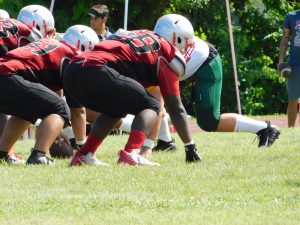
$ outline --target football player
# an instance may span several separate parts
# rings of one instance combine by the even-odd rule
[[[139,155],[139,151],[160,111],[160,102],[147,92],[146,88],[153,86],[159,86],[173,122],[181,139],[185,145],[187,162],[200,162],[201,158],[196,149],[187,120],[187,115],[180,98],[179,83],[179,77],[184,75],[185,61],[182,54],[193,45],[194,30],[191,24],[185,17],[175,14],[168,14],[159,19],[155,32],[147,30],[125,31],[117,33],[106,40],[97,44],[93,50],[73,57],[63,76],[63,85],[68,94],[87,108],[101,113],[97,118],[87,139],[81,150],[77,151],[70,164],[75,166],[84,164],[99,165],[106,165],[95,157],[95,153],[100,144],[119,121],[128,114],[135,115],[127,143],[123,149],[119,151],[118,164],[154,166],[160,165],[146,159]]]
[[[91,50],[98,41],[97,35],[91,28],[81,25],[76,25],[69,28],[65,33],[63,40],[59,41],[54,39],[42,39],[8,52],[0,60],[0,112],[11,115],[10,119],[8,120],[0,140],[0,157],[9,163],[16,163],[15,159],[9,156],[8,151],[13,146],[20,136],[31,124],[35,124],[37,119],[42,119],[36,131],[36,141],[31,153],[26,162],[28,164],[52,164],[55,162],[46,156],[51,145],[59,134],[64,126],[69,125],[70,115],[70,110],[66,102],[54,92],[62,89],[62,73],[70,58],[82,51]]]
[[[28,5],[20,10],[17,20],[9,17],[8,13],[3,12],[5,11],[0,11],[1,15],[0,26],[0,57],[4,56],[8,51],[12,50],[25,45],[31,42],[47,37],[53,37],[55,32],[54,23],[54,19],[50,11],[46,8],[42,6],[38,5]],[[0,113],[0,136],[1,136],[5,125],[9,117],[10,116]],[[22,162],[21,158],[13,154],[13,148],[10,152],[9,156],[11,160],[16,162],[18,161]],[[1,153],[0,156],[1,159]]]
[[[258,147],[270,147],[278,137],[280,134],[279,128],[273,125],[268,121],[264,122],[234,113],[220,113],[220,105],[223,75],[221,58],[214,46],[194,36],[195,47],[185,54],[187,61],[185,76],[180,77],[180,81],[186,80],[189,84],[190,90],[191,100],[197,121],[199,127],[205,131],[212,132],[246,132],[256,134],[259,140]],[[149,155],[149,149],[146,149],[140,153],[143,155]],[[161,127],[160,132],[168,132],[167,127]],[[156,137],[151,136],[150,140]]]
[[[270,147],[278,137],[280,133],[279,128],[273,125],[271,125],[269,121],[265,122],[253,119],[234,113],[220,113],[220,105],[222,86],[223,75],[222,66],[222,62],[217,50],[209,43],[206,42],[196,37],[194,38],[195,44],[195,48],[191,50],[189,55],[186,55],[187,61],[186,74],[179,80],[187,80],[190,84],[192,94],[191,99],[199,127],[206,131],[213,132],[247,132],[257,134],[259,141],[258,147]]]

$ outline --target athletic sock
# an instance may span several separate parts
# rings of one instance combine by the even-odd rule
[[[164,140],[162,141],[168,142],[172,141],[172,139],[171,134],[169,129],[168,120],[167,116],[166,116],[162,118],[161,124],[158,136],[159,141],[160,140]]]
[[[63,129],[63,133],[70,139],[75,138],[74,135],[73,131],[71,126],[69,126]]]
[[[142,145],[146,139],[146,136],[142,131],[138,130],[132,130],[129,135],[128,141],[126,145],[125,146],[124,150],[128,152],[132,152],[133,149],[140,149]]]
[[[154,147],[154,140],[148,139],[146,139],[143,144],[142,147],[145,147],[151,149]]]
[[[122,122],[119,128],[121,130],[125,132],[130,133],[131,129],[132,121],[133,123],[134,116],[130,114],[128,114],[124,119],[123,117]]]
[[[80,152],[84,155],[88,154],[89,152],[94,153],[96,152],[98,147],[99,147],[102,142],[102,140],[101,140],[94,135],[95,134],[90,133],[87,138],[86,142],[85,143],[82,147]]]
[[[267,128],[267,123],[262,121],[257,120],[240,115],[238,115],[234,132],[242,132],[255,133],[255,134],[262,129],[263,129]]]

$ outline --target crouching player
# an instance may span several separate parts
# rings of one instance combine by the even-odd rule
[[[175,14],[170,14],[160,18],[154,31],[142,30],[123,32],[113,35],[108,39],[96,45],[94,50],[83,53],[72,59],[63,76],[63,82],[66,92],[87,108],[101,113],[97,118],[89,135],[81,150],[77,152],[72,160],[71,165],[89,164],[94,165],[104,165],[101,161],[96,158],[94,154],[101,143],[122,117],[131,114],[135,115],[127,143],[123,149],[119,151],[118,164],[154,166],[159,165],[146,159],[139,154],[140,149],[151,129],[160,111],[160,102],[148,93],[145,88],[152,86],[159,86],[170,116],[179,135],[185,146],[187,162],[200,162],[201,158],[196,149],[187,120],[186,112],[181,101],[179,87],[179,76],[184,75],[185,61],[182,55],[193,43],[193,27],[186,18]]]
[[[37,119],[41,119],[41,123],[37,129],[36,136],[36,141],[30,156],[27,160],[27,164],[52,164],[55,162],[46,156],[51,145],[59,134],[64,126],[69,125],[70,115],[70,109],[64,100],[53,91],[62,91],[62,72],[69,59],[83,51],[92,49],[94,45],[98,42],[98,38],[95,32],[91,28],[80,25],[75,25],[67,30],[62,41],[51,39],[42,39],[25,46],[8,52],[5,56],[0,59],[0,112],[11,115],[10,119],[7,122],[0,140],[0,150],[2,156],[6,154],[3,158],[7,163],[16,163],[8,157],[8,151],[15,143],[28,127],[31,123],[35,123]]]

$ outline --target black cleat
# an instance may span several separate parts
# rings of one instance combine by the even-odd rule
[[[195,144],[190,144],[192,145],[185,146],[186,159],[186,163],[201,162],[202,160],[201,156],[200,155],[197,151]]]
[[[263,129],[262,129],[259,131],[257,133],[259,140],[258,148],[259,147],[269,147],[273,144],[280,134],[280,129],[279,131],[276,127],[272,127],[270,122],[268,121],[266,121],[267,125],[267,128]]]
[[[175,144],[175,140],[173,138],[172,141],[167,142],[162,140],[158,139],[156,145],[152,150],[153,151],[175,151],[177,149]]]
[[[54,165],[55,163],[54,161],[46,156],[45,153],[44,153],[40,151],[33,150],[31,154],[28,159],[27,158],[26,164],[33,165],[41,164],[46,165]]]

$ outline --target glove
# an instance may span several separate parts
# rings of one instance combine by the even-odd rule
[[[201,156],[200,155],[197,151],[196,146],[195,144],[192,144],[185,146],[186,160],[187,163],[196,162],[201,162],[202,160]]]

